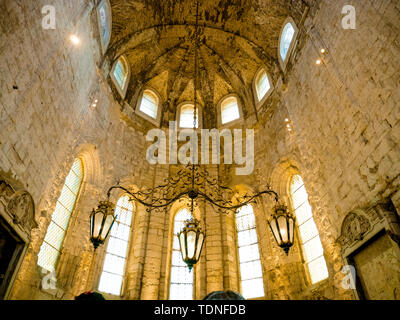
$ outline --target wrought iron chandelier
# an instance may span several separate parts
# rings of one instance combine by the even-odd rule
[[[263,190],[259,192],[240,195],[229,187],[222,185],[219,181],[211,176],[208,171],[198,164],[195,164],[194,154],[191,164],[179,169],[175,175],[165,179],[163,184],[156,187],[137,191],[130,190],[118,184],[108,189],[106,201],[101,201],[96,210],[92,209],[91,220],[91,240],[95,248],[105,242],[116,219],[114,212],[115,205],[110,200],[112,191],[118,189],[123,191],[130,196],[132,200],[137,202],[146,207],[147,212],[158,211],[168,212],[169,208],[177,201],[186,201],[191,213],[191,219],[185,221],[185,227],[177,235],[179,240],[182,258],[190,269],[199,261],[205,237],[199,226],[200,222],[194,218],[194,209],[201,200],[210,204],[219,213],[236,212],[240,208],[256,201],[266,195],[273,196],[276,203],[273,210],[273,214],[268,222],[277,244],[288,254],[290,248],[294,242],[294,229],[295,219],[286,206],[279,202],[278,194],[268,186]],[[198,102],[197,98],[198,84],[198,77],[199,27],[199,2],[196,1],[196,21],[194,39],[194,98],[193,129],[197,129],[197,118]]]

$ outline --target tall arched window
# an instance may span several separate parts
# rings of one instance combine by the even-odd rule
[[[193,299],[193,270],[192,273],[184,262],[181,255],[179,241],[177,235],[185,225],[185,221],[191,218],[191,214],[188,209],[184,208],[177,212],[174,221],[174,230],[172,254],[171,269],[170,289],[169,296],[170,300],[189,300]]]
[[[159,100],[156,94],[154,93],[150,90],[144,90],[141,102],[139,109],[140,111],[154,119],[157,119],[158,111]]]
[[[134,205],[132,200],[127,194],[118,199],[116,206],[115,213],[117,217],[116,221],[112,228],[110,238],[107,246],[107,250],[99,285],[99,291],[116,295],[120,295],[122,287],[123,280],[127,256],[130,234]]]
[[[240,208],[236,214],[236,223],[238,239],[239,257],[241,278],[242,294],[246,299],[262,297],[265,295],[264,290],[262,270],[259,251],[254,211],[252,205],[248,205]]]
[[[323,248],[320,240],[319,233],[313,218],[311,206],[308,201],[308,195],[302,179],[299,174],[292,177],[290,187],[290,191],[296,218],[299,228],[304,257],[310,274],[311,280],[313,284],[327,278],[328,276],[328,272],[323,252]]]
[[[192,104],[185,104],[180,107],[179,127],[182,128],[193,128],[194,118],[194,105]],[[196,123],[196,128],[200,127],[199,126],[199,106],[196,113],[197,114]]]
[[[294,26],[291,22],[287,22],[284,27],[281,35],[280,46],[280,57],[284,63],[288,55],[296,30]]]
[[[118,91],[123,98],[125,97],[128,85],[128,81],[130,76],[130,71],[128,63],[126,59],[122,56],[116,61],[116,62],[113,67],[111,74],[111,77],[115,84]]]
[[[72,167],[66,179],[60,195],[57,201],[55,209],[52,216],[52,219],[48,228],[38,256],[38,265],[47,270],[54,271],[56,266],[57,261],[61,253],[63,243],[71,215],[75,207],[77,198],[82,184],[84,172],[83,164],[81,159],[77,158],[74,162]]]
[[[111,35],[111,10],[109,2],[109,0],[102,0],[99,5],[97,9],[97,10],[99,25],[100,32],[101,42],[103,53],[106,51],[110,41]]]
[[[234,96],[230,96],[223,100],[221,104],[221,124],[223,125],[238,119],[240,118],[240,114],[238,102],[237,98]]]
[[[270,81],[267,72],[263,69],[261,69],[257,76],[255,80],[255,84],[257,96],[259,102],[264,98],[269,91],[270,91],[271,87]]]

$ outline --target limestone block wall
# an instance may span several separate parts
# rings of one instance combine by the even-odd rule
[[[97,289],[105,254],[105,245],[95,253],[89,241],[89,212],[105,195],[106,189],[119,180],[123,185],[152,187],[174,173],[174,168],[166,166],[150,166],[144,159],[146,148],[143,131],[138,130],[144,124],[132,123],[120,112],[124,108],[114,98],[107,79],[107,70],[102,70],[96,15],[92,1],[78,0],[66,5],[64,1],[55,1],[58,28],[44,31],[41,27],[41,9],[47,2],[41,0],[26,2],[23,7],[15,1],[7,0],[0,3],[0,100],[0,171],[20,182],[33,196],[36,206],[36,217],[39,227],[32,232],[32,240],[11,294],[10,299],[70,299],[84,291]],[[352,299],[352,295],[341,287],[343,261],[337,241],[342,221],[350,210],[391,198],[399,211],[400,203],[399,186],[400,156],[399,105],[399,4],[395,1],[351,0],[357,11],[357,30],[343,30],[341,26],[341,8],[350,1],[323,0],[306,21],[295,56],[266,103],[265,114],[256,127],[256,173],[244,179],[231,175],[229,167],[209,167],[214,176],[230,180],[232,186],[243,184],[253,188],[258,180],[272,185],[289,205],[288,183],[291,175],[299,173],[305,182],[316,223],[320,233],[330,276],[328,280],[314,286],[310,285],[298,241],[287,256],[277,247],[266,222],[273,203],[267,199],[254,206],[264,278],[265,299],[292,299],[309,298]],[[144,207],[136,204],[122,296],[112,299],[168,299],[173,211],[149,215]],[[195,268],[195,298],[200,299],[214,290],[241,290],[234,215],[220,216],[207,203],[200,203],[198,213],[206,238],[201,260]],[[43,275],[37,265],[37,257],[64,181],[76,156],[82,157],[85,165],[85,179],[64,243],[63,252],[57,267],[57,290],[44,290],[42,286]],[[68,40],[71,33],[79,34],[82,43],[75,48]],[[294,129],[291,134],[286,127],[285,118],[289,118]],[[96,108],[89,107],[94,96],[100,101]],[[323,60],[320,66],[314,65],[318,56]],[[327,49],[327,54],[320,56],[320,47]]]
[[[304,290],[303,297],[321,296],[331,298],[351,299],[352,295],[341,287],[342,275],[340,271],[343,265],[336,240],[340,233],[340,226],[346,214],[352,209],[368,206],[385,199],[391,199],[398,209],[399,171],[400,157],[398,88],[400,79],[397,71],[399,63],[399,5],[397,1],[321,1],[318,10],[312,18],[307,20],[301,32],[298,49],[289,69],[285,71],[286,86],[279,86],[280,106],[257,135],[257,158],[263,161],[258,167],[269,173],[265,178],[271,182],[274,188],[284,194],[290,174],[300,173],[304,179],[315,220],[321,236],[330,275],[329,282],[310,287],[305,278],[305,285],[299,286]],[[356,7],[357,26],[355,30],[343,30],[341,23],[343,6],[349,4]],[[285,118],[290,119],[294,132],[290,135],[285,129]],[[323,63],[319,66],[314,63],[319,57]],[[323,47],[328,53],[322,55],[319,51]]]
[[[101,72],[97,67],[100,57],[99,40],[92,34],[95,13],[92,1],[76,1],[67,5],[62,1],[54,2],[57,26],[55,30],[43,30],[41,24],[43,16],[40,11],[47,1],[31,1],[20,5],[14,1],[2,1],[0,5],[1,48],[0,71],[1,76],[0,105],[0,167],[3,172],[21,182],[33,196],[36,206],[38,228],[33,230],[31,243],[11,294],[10,299],[69,299],[89,288],[94,280],[90,273],[92,265],[93,249],[89,241],[89,213],[99,200],[104,197],[107,188],[121,178],[128,176],[137,184],[144,183],[148,167],[148,163],[135,159],[144,153],[143,134],[131,129],[121,118],[120,107],[114,100]],[[70,224],[57,270],[57,291],[40,290],[43,276],[37,265],[37,256],[66,176],[76,156],[82,157],[85,165],[85,179]],[[77,34],[81,41],[79,46],[73,46],[69,40],[70,34]],[[95,109],[90,107],[92,96],[100,101]]]

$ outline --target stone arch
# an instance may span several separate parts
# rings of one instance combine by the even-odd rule
[[[268,176],[268,180],[270,184],[272,189],[278,193],[280,200],[283,200],[286,204],[290,204],[290,183],[292,176],[297,174],[301,174],[297,161],[290,159],[283,159],[278,162],[273,168]]]

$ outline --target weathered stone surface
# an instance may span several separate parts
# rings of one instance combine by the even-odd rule
[[[352,209],[371,206],[382,200],[392,201],[395,209],[400,212],[399,190],[400,178],[400,78],[398,70],[400,63],[400,6],[397,0],[378,1],[353,0],[357,15],[357,29],[343,31],[341,9],[348,1],[206,1],[200,6],[201,44],[200,74],[201,82],[200,98],[204,108],[204,125],[208,128],[216,127],[216,105],[225,94],[237,93],[243,104],[245,120],[240,126],[256,128],[255,153],[257,174],[244,178],[234,176],[231,166],[210,169],[213,175],[230,181],[232,185],[245,183],[253,188],[259,175],[263,183],[269,182],[286,203],[290,204],[288,184],[292,175],[301,174],[306,186],[328,267],[329,279],[311,286],[298,238],[288,257],[276,245],[266,223],[273,202],[267,200],[255,207],[255,211],[266,299],[354,299],[352,292],[342,287],[344,262],[338,240],[344,218]],[[154,126],[134,113],[138,96],[144,85],[154,87],[164,99],[162,126],[175,119],[177,104],[193,97],[193,41],[194,2],[180,0],[158,1],[111,0],[113,15],[112,38],[108,52],[102,57],[98,34],[95,1],[79,0],[69,3],[56,1],[57,25],[56,30],[43,30],[41,8],[49,3],[43,0],[21,2],[6,0],[0,3],[0,170],[19,182],[33,197],[37,227],[31,234],[31,240],[9,299],[71,299],[84,291],[97,289],[105,254],[105,246],[94,253],[89,240],[89,212],[105,195],[106,189],[117,181],[132,187],[152,187],[177,171],[171,166],[152,166],[145,161],[147,131]],[[168,299],[173,211],[163,214],[149,214],[138,204],[134,215],[122,297],[108,297],[115,299]],[[195,298],[200,299],[214,290],[241,290],[234,216],[219,216],[207,204],[200,204],[200,219],[207,236],[201,259],[195,270]],[[85,167],[85,179],[69,226],[56,272],[57,286],[56,290],[44,290],[42,286],[43,274],[37,266],[37,256],[65,179],[76,156],[82,157]],[[277,61],[279,36],[283,22],[291,15],[300,29],[297,46],[284,72]],[[133,70],[125,102],[121,100],[109,78],[108,72],[116,57],[125,53]],[[256,72],[262,66],[271,74],[275,89],[260,109],[255,108],[252,84]],[[73,33],[80,37],[81,43],[75,48],[68,39]],[[93,98],[100,100],[96,108],[90,107]],[[292,132],[287,131],[285,119],[290,121]],[[321,65],[314,64],[318,56],[323,60]],[[322,46],[328,51],[322,56],[319,51]],[[367,250],[359,259],[366,261]]]

